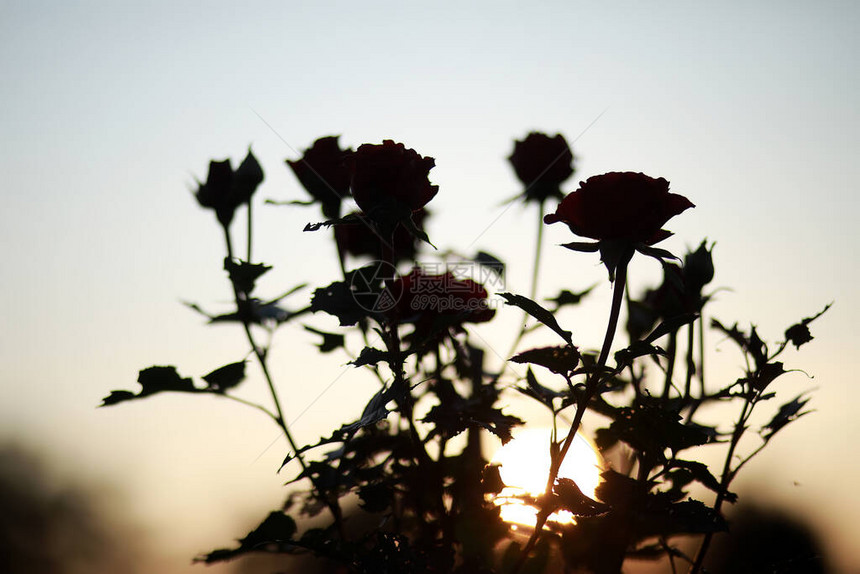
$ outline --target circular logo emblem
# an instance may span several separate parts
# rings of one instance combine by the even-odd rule
[[[390,263],[382,261],[375,261],[370,264],[351,272],[350,283],[350,290],[355,303],[364,310],[373,313],[381,313],[389,311],[397,304],[402,294],[402,289],[399,285],[395,285],[394,281],[398,276],[396,268]]]

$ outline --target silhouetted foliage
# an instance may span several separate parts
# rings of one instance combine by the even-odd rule
[[[654,245],[671,235],[663,226],[694,205],[686,196],[669,192],[669,181],[633,172],[612,172],[591,177],[566,196],[560,188],[573,173],[573,155],[564,137],[531,132],[508,158],[524,188],[518,198],[537,204],[543,223],[561,222],[584,240],[563,244],[578,257],[598,255],[608,271],[613,291],[605,338],[598,350],[581,344],[564,325],[562,311],[581,303],[595,287],[562,289],[547,308],[535,301],[536,283],[531,296],[491,291],[508,277],[503,260],[483,250],[465,261],[446,251],[449,266],[417,260],[430,242],[423,225],[427,206],[440,189],[428,179],[436,161],[392,140],[342,150],[336,136],[319,138],[300,160],[286,162],[327,220],[306,225],[305,231],[332,229],[341,274],[309,292],[306,305],[295,312],[281,308],[280,301],[305,285],[267,301],[255,295],[270,279],[270,265],[253,261],[251,199],[264,174],[251,152],[234,172],[228,160],[211,163],[207,180],[196,192],[201,206],[213,209],[225,239],[225,265],[236,308],[218,316],[188,304],[211,321],[241,324],[250,349],[243,361],[224,359],[196,385],[170,365],[141,370],[139,391],[115,390],[103,400],[103,407],[167,392],[201,393],[231,399],[262,411],[278,426],[289,444],[282,466],[292,490],[285,505],[269,515],[231,547],[202,554],[198,559],[210,564],[254,553],[313,555],[348,572],[489,574],[579,570],[599,574],[619,573],[627,558],[666,558],[675,572],[678,560],[690,563],[692,574],[700,574],[713,535],[727,529],[722,506],[739,498],[730,488],[739,471],[783,428],[810,412],[807,392],[775,409],[770,421],[759,429],[757,448],[745,440],[753,411],[776,396],[789,342],[797,349],[813,339],[809,326],[830,307],[787,328],[784,342],[766,343],[755,330],[707,319],[715,270],[713,246],[704,241],[682,258]],[[317,337],[316,347],[376,379],[380,388],[357,404],[355,418],[332,423],[330,434],[303,446],[295,441],[281,409],[278,384],[268,366],[270,345],[257,342],[260,328],[268,333],[306,313],[330,315],[340,322],[334,332],[314,326],[315,314],[302,327]],[[505,485],[497,464],[489,464],[481,440],[490,435],[504,444],[525,421],[504,404],[509,388],[547,408],[554,422],[545,492],[512,497],[536,510],[536,522],[524,539],[501,520],[499,502]],[[594,498],[559,471],[587,410],[603,417],[594,439],[603,452],[623,452],[627,463],[604,468]],[[495,319],[500,301],[538,323],[522,327],[502,367],[488,366],[483,342],[471,329]],[[722,384],[706,381],[702,356],[707,324],[738,347],[746,369],[742,377]],[[628,265],[638,253],[662,264],[663,282],[636,299],[627,290]],[[274,408],[248,401],[234,393],[246,378],[248,357],[259,366]],[[236,210],[244,204],[248,214],[246,258],[236,256],[230,225]],[[740,413],[735,421],[703,424],[699,414],[715,403],[731,403]],[[520,344],[535,329],[549,329],[565,344],[537,347]],[[723,469],[711,468],[695,458],[703,445],[725,449]],[[686,556],[674,542],[691,534],[704,536],[696,556]],[[614,344],[625,300],[627,346]],[[576,515],[576,523],[563,525],[547,520],[558,509]],[[693,499],[689,493],[698,484],[714,501]],[[528,366],[522,377],[508,372],[509,362]],[[545,202],[558,199],[554,212],[544,213]],[[537,377],[559,377],[555,386]]]

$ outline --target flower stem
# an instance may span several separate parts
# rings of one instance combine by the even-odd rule
[[[276,412],[276,420],[284,434],[287,441],[302,469],[303,473],[307,475],[316,489],[320,498],[330,509],[339,530],[343,536],[342,513],[336,498],[333,500],[317,485],[316,481],[308,471],[308,466],[299,449],[298,445],[288,427],[277,391],[267,364],[266,353],[256,343],[250,327],[250,308],[249,301],[238,289],[231,278],[231,286],[232,286],[238,314],[248,341],[257,359],[269,389]],[[228,226],[221,225],[224,232],[228,260],[233,261],[233,246]]]
[[[542,249],[544,222],[543,224],[544,212],[544,203],[543,201],[539,203],[538,216],[539,214],[538,220],[537,233],[533,271],[531,280],[530,299],[534,300],[537,294],[538,280]]]
[[[563,444],[557,455],[552,460],[545,493],[546,500],[550,497],[562,463],[570,448],[580,425],[588,404],[598,391],[617,327],[624,295],[629,257],[626,257],[617,267],[609,319],[601,351],[594,369],[587,377],[585,392],[577,403],[575,415]],[[524,549],[516,566],[511,573],[516,574],[521,569],[537,542],[549,515],[547,511],[540,511],[537,518],[535,528]]]
[[[253,228],[252,224],[253,218],[252,206],[252,202],[249,198],[247,205],[247,257],[246,261],[251,264],[252,260],[252,246]]]
[[[746,429],[746,423],[752,409],[751,402],[745,401],[742,410],[735,427],[726,456],[720,482],[720,489],[717,495],[713,509],[716,514],[719,515],[725,495],[737,469],[732,470],[731,465],[735,451]],[[701,570],[713,536],[713,532],[707,532],[697,554],[696,558],[688,574],[698,574]]]
[[[544,203],[540,202],[538,212],[538,226],[536,240],[533,271],[531,281],[529,298],[534,300],[537,294],[540,264],[542,250],[543,232]],[[529,315],[524,311],[520,329],[504,359],[513,355],[526,332],[526,322]],[[498,376],[500,376],[508,366],[510,362],[506,361],[503,366]]]

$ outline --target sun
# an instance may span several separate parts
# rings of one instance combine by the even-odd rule
[[[517,496],[527,495],[538,496],[544,493],[549,472],[550,462],[549,448],[551,429],[523,429],[513,439],[498,450],[493,458],[492,463],[500,465],[499,472],[506,487],[494,498],[494,502],[501,507],[500,514],[503,521],[516,525],[535,526],[537,510],[523,503]],[[559,476],[572,479],[585,495],[594,498],[596,489],[600,481],[600,473],[604,466],[603,460],[596,448],[583,435],[577,434],[560,469]],[[561,511],[551,515],[548,520],[560,523],[575,523],[573,515],[566,511]]]

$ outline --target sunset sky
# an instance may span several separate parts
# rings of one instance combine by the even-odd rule
[[[286,164],[320,136],[340,134],[343,146],[393,139],[437,160],[430,179],[440,186],[428,231],[435,245],[468,253],[487,249],[509,263],[507,290],[527,294],[537,217],[534,206],[501,205],[520,188],[507,161],[515,141],[533,130],[565,134],[577,158],[571,192],[579,180],[608,171],[639,171],[665,179],[697,205],[667,225],[676,235],[661,245],[676,252],[713,240],[719,292],[713,311],[726,323],[756,324],[769,340],[780,340],[786,327],[834,302],[833,309],[813,326],[814,342],[785,358],[786,366],[804,370],[784,377],[784,400],[813,387],[815,412],[785,430],[740,479],[740,492],[793,510],[814,525],[842,572],[858,572],[860,499],[855,486],[860,473],[858,408],[858,204],[856,182],[860,180],[860,5],[855,2],[721,2],[706,6],[682,2],[441,2],[418,5],[390,2],[0,2],[0,165],[4,206],[0,228],[4,258],[0,355],[0,444],[21,444],[40,453],[60,478],[109,489],[115,505],[163,555],[163,573],[202,572],[188,563],[196,552],[226,545],[284,499],[286,475],[275,475],[286,450],[270,422],[237,404],[169,395],[110,409],[94,409],[111,389],[134,388],[138,370],[154,364],[175,365],[189,377],[242,358],[247,348],[237,327],[209,327],[181,301],[223,311],[232,295],[222,269],[222,238],[213,216],[199,209],[191,192],[213,158],[240,161],[251,145],[267,176],[257,195],[256,257],[276,267],[260,288],[272,296],[302,282],[321,286],[338,278],[338,264],[326,233],[302,233],[303,224],[320,219],[315,208],[262,206],[263,199],[307,199]],[[307,443],[356,417],[376,387],[341,355],[318,356],[313,337],[296,323],[274,337],[273,363],[296,434]],[[541,297],[602,282],[588,306],[561,316],[581,347],[597,347],[604,327],[610,292],[596,258],[556,247],[571,238],[562,225],[546,229]],[[500,355],[510,344],[520,314],[509,307],[491,324],[474,329]],[[711,380],[739,377],[741,357],[714,332]],[[635,295],[659,278],[659,266],[648,260],[632,266],[630,284]],[[264,384],[253,369],[242,396],[265,401]],[[306,322],[324,330],[337,328],[331,317],[311,317]],[[307,289],[285,303],[296,309],[310,296]]]

